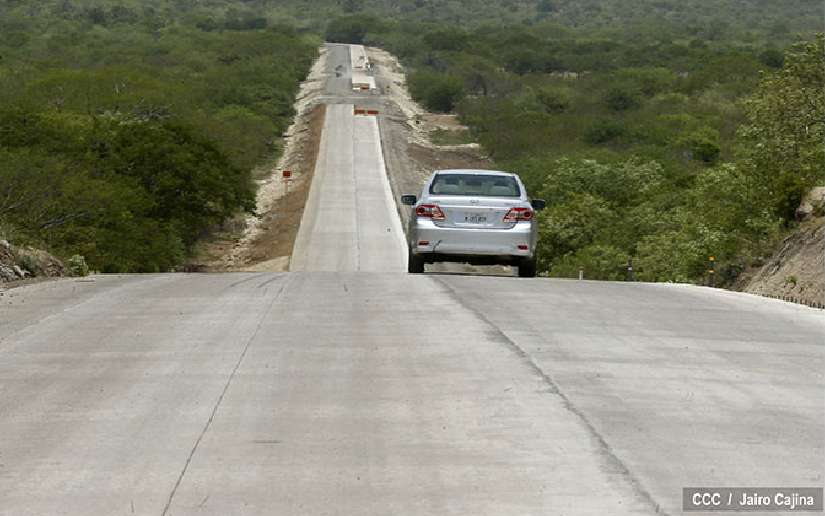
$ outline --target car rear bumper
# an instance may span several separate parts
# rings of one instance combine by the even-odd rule
[[[532,222],[519,222],[511,229],[477,229],[437,227],[431,220],[420,219],[416,222],[414,239],[410,246],[413,254],[420,255],[428,261],[458,261],[494,263],[510,262],[514,263],[533,256],[535,244]]]

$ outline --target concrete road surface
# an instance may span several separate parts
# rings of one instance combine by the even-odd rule
[[[392,196],[381,146],[381,140],[376,115],[355,115],[355,107],[362,108],[373,101],[369,93],[349,99],[356,102],[363,97],[361,104],[333,104],[328,106],[313,181],[290,263],[290,271],[385,272],[401,272],[406,270],[406,245],[395,202]],[[352,71],[348,45],[329,45],[327,63],[327,95],[340,97],[353,95],[349,81]]]
[[[291,273],[263,274],[112,276],[40,284],[4,293],[0,321],[0,515],[214,514],[658,514],[679,514],[680,487],[690,485],[823,485],[825,317],[820,311],[747,296],[687,287],[455,276],[412,276],[401,273]]]
[[[395,203],[392,197],[382,153],[377,121],[374,116],[354,115],[354,106],[348,104],[328,105],[316,169],[290,264],[290,271],[331,271],[400,272],[406,270],[406,245]]]
[[[751,296],[695,287],[403,273],[392,204],[382,191],[380,154],[372,125],[352,118],[345,107],[330,109],[322,159],[301,231],[302,253],[290,273],[103,276],[43,283],[3,292],[0,298],[0,515],[446,515],[680,515],[682,486],[822,486],[825,482],[825,312]],[[336,60],[348,56],[336,46]]]

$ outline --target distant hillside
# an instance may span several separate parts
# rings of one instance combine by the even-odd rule
[[[810,34],[822,27],[822,4],[820,0],[791,0],[778,2],[774,0],[428,0],[90,0],[48,0],[36,2],[21,0],[7,0],[0,4],[0,14],[14,12],[32,16],[56,15],[74,17],[89,17],[100,22],[120,23],[141,18],[148,12],[154,13],[159,21],[174,19],[196,19],[206,27],[211,24],[218,28],[227,24],[236,27],[246,24],[260,24],[262,17],[269,22],[298,22],[306,28],[317,29],[323,27],[330,18],[347,14],[374,15],[383,20],[407,20],[468,25],[553,22],[566,27],[611,29],[632,27],[654,23],[663,23],[682,27],[687,31],[713,39],[746,32],[752,36],[768,34],[781,41],[796,33]]]

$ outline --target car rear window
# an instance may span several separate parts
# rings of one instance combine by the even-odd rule
[[[499,197],[520,197],[521,193],[518,183],[512,176],[468,174],[438,174],[434,178],[429,191],[431,195],[476,196]]]

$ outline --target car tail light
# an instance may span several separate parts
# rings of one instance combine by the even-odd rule
[[[515,207],[510,209],[503,219],[504,222],[510,222],[527,221],[532,220],[533,216],[533,212],[531,208],[525,207]]]
[[[416,215],[419,217],[430,218],[434,220],[444,220],[445,216],[443,212],[439,206],[431,204],[423,204],[416,207]]]
[[[424,247],[429,246],[430,242],[426,240],[422,240],[418,241],[418,246],[420,246]]]

